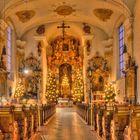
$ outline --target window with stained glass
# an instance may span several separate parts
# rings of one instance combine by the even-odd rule
[[[119,63],[120,73],[120,77],[124,77],[124,72],[123,74],[124,68],[124,53],[123,55],[124,47],[124,27],[122,24],[119,28]]]
[[[8,72],[11,72],[11,67],[12,53],[12,30],[9,26],[7,29],[7,68]]]

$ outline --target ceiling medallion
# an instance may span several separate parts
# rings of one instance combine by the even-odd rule
[[[76,11],[76,10],[71,7],[72,6],[64,5],[60,5],[62,6],[58,6],[54,11],[55,12],[59,15],[63,16],[67,16],[72,14],[72,13]]]
[[[113,13],[113,11],[109,9],[103,8],[98,8],[100,9],[96,9],[93,11],[96,17],[97,17],[104,22],[106,22],[109,18],[110,20],[110,18]]]
[[[24,10],[22,11],[18,11],[16,14],[20,21],[24,23],[28,21],[35,15],[35,11],[31,10]]]

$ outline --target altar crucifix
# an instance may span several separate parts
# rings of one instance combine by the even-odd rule
[[[64,20],[61,26],[57,26],[57,28],[61,28],[62,29],[62,33],[63,37],[62,36],[63,42],[63,51],[68,51],[69,49],[69,45],[65,43],[64,44],[65,36],[65,30],[66,28],[70,28],[70,26],[66,26],[66,23],[65,25]]]
[[[61,26],[57,26],[57,28],[61,28],[62,29],[63,39],[64,41],[65,37],[64,39],[65,35],[65,30],[66,28],[70,28],[70,26],[66,26],[66,23],[65,25],[64,20]]]

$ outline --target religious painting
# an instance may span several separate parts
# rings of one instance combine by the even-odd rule
[[[109,75],[109,69],[107,60],[106,60],[102,57],[98,55],[89,60],[89,67],[91,67],[92,71],[92,87],[93,91],[102,91],[104,90],[104,86],[107,81],[107,79]]]
[[[36,77],[32,76],[28,77],[25,81],[26,93],[24,97],[26,98],[37,99],[37,95],[39,88],[39,82]]]
[[[93,91],[103,91],[104,89],[104,79],[103,75],[96,73],[97,74],[94,73],[92,77],[92,86],[93,84],[92,88],[93,86]]]
[[[35,11],[31,10],[22,10],[24,11],[20,11],[16,12],[16,15],[21,22],[23,23],[27,22],[35,16]]]
[[[69,45],[65,43],[63,45],[63,51],[69,51]]]

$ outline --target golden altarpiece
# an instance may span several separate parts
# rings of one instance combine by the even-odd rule
[[[51,99],[51,96],[56,96],[57,93],[57,97],[73,99],[79,101],[79,102],[83,100],[83,66],[82,68],[83,60],[83,53],[81,48],[80,47],[80,40],[72,36],[67,35],[66,34],[64,39],[62,36],[59,36],[55,38],[55,39],[50,42],[51,50],[51,55],[47,56],[48,66],[48,78],[46,79],[49,79],[49,76],[51,74],[55,77],[53,78],[57,81],[55,82],[56,92],[53,94],[51,91],[54,85],[51,85],[49,80],[47,82],[47,88],[46,95],[48,98],[49,99],[53,101],[53,99]],[[50,95],[50,99],[49,97]]]
[[[92,88],[93,99],[94,103],[100,103],[104,102],[104,88],[105,84],[107,84],[109,76],[110,70],[107,60],[101,56],[97,53],[96,56],[95,56],[91,59],[90,59],[88,63],[89,67],[88,66],[87,72],[88,74],[89,68],[90,68],[92,72],[91,75],[90,79],[89,77],[90,82],[92,85],[91,89]]]

